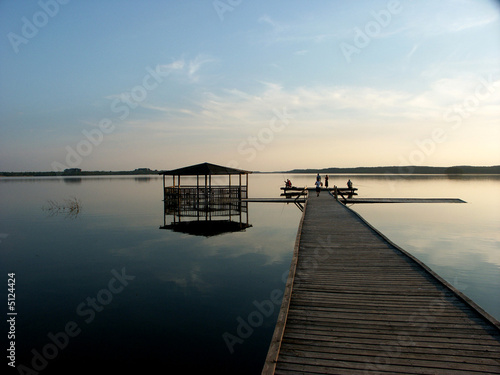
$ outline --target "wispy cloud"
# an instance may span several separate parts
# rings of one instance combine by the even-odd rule
[[[320,43],[333,38],[338,38],[339,36],[338,32],[330,30],[329,32],[325,32],[323,28],[317,25],[312,27],[310,21],[296,21],[299,23],[289,24],[277,21],[266,14],[264,14],[258,18],[257,22],[266,26],[271,26],[259,31],[258,36],[254,36],[255,40],[259,43],[271,44],[276,43],[304,43],[309,42],[316,43]]]
[[[212,62],[216,61],[215,59],[207,55],[197,55],[193,60],[189,61],[187,73],[189,77],[193,82],[197,82],[198,81],[200,77],[197,73],[204,65]]]
[[[199,73],[203,66],[212,62],[216,61],[216,59],[207,55],[201,54],[190,60],[186,60],[185,58],[180,58],[167,64],[159,64],[152,70],[156,70],[156,74],[160,76],[160,80],[166,78],[172,75],[183,78],[188,83],[198,83],[202,77]],[[127,96],[131,89],[127,89],[122,92],[117,94],[111,94],[106,96],[105,99],[113,100],[118,99],[123,99],[124,95]],[[147,70],[144,74],[149,75],[154,74]],[[140,105],[145,108],[147,104],[141,102]],[[138,80],[139,85],[144,80]]]
[[[199,73],[203,66],[213,62],[217,61],[217,59],[211,56],[204,54],[200,54],[192,59],[181,58],[176,60],[169,64],[164,64],[159,66],[162,72],[169,73],[175,73],[179,75],[183,76],[187,78],[189,82],[194,83],[199,81],[201,77]]]
[[[312,123],[331,132],[333,123],[339,129],[345,129],[348,125],[353,131],[380,125],[384,132],[392,132],[394,128],[418,130],[417,124],[424,120],[430,123],[439,123],[443,121],[442,116],[450,104],[459,103],[473,93],[478,83],[478,77],[464,76],[452,78],[443,78],[431,82],[420,92],[380,89],[369,87],[329,86],[299,87],[292,89],[285,89],[281,84],[273,82],[261,82],[261,89],[252,93],[237,89],[228,89],[217,92],[205,92],[196,103],[177,108],[157,106],[148,106],[150,109],[168,114],[168,118],[173,121],[210,125],[222,129],[233,129],[237,132],[242,130],[262,127],[266,123],[273,108],[287,108],[295,114],[295,123],[304,129],[308,128],[308,124]],[[497,94],[484,102],[484,106],[498,100]]]
[[[185,63],[184,59],[178,59],[169,64],[164,64],[159,66],[163,71],[168,72],[176,71],[184,69]]]
[[[457,4],[453,6],[436,2],[431,9],[427,9],[426,13],[420,12],[415,8],[415,14],[405,19],[406,24],[402,32],[412,37],[433,37],[441,35],[460,32],[486,26],[499,21],[500,17],[500,12],[493,12],[488,8],[481,8],[481,2],[472,4],[464,11],[463,5]]]
[[[488,13],[490,14],[478,15],[473,15],[469,16],[459,19],[454,20],[449,23],[447,28],[449,32],[459,32],[468,29],[482,27],[491,23],[495,22],[499,20],[499,13]]]
[[[417,45],[419,44],[415,44],[410,51],[405,57],[407,61],[409,61],[417,50],[419,46]]]
[[[259,23],[267,24],[271,26],[273,32],[278,33],[280,33],[284,31],[288,28],[284,25],[279,23],[272,19],[269,15],[265,14],[261,16],[260,16],[258,20]]]

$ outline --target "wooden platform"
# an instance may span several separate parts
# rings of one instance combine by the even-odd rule
[[[269,374],[500,374],[500,323],[413,257],[397,247],[375,230],[358,215],[337,201],[326,192],[322,192],[318,198],[315,193],[309,195],[297,236],[292,263],[276,327],[262,374]]]
[[[251,202],[272,203],[296,203],[294,202],[301,203],[305,203],[306,199],[307,198],[244,198],[240,200],[243,202]]]
[[[366,203],[467,203],[461,199],[455,198],[353,198],[343,199],[339,197],[342,202],[347,204]]]
[[[280,189],[285,191],[286,192],[295,192],[293,191],[300,192],[306,190],[313,190],[316,188],[312,187],[297,187],[293,186],[291,187],[281,187]],[[350,193],[354,193],[359,189],[357,188],[351,188],[337,187],[337,190],[340,192],[349,194]],[[333,191],[334,187],[333,186],[328,188],[324,187],[323,186],[322,190],[326,190]]]

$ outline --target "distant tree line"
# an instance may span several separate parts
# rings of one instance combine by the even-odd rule
[[[77,168],[71,168],[65,170],[61,172],[53,172],[55,171],[47,172],[0,172],[0,176],[7,177],[40,177],[59,176],[63,177],[70,176],[89,176],[112,175],[145,175],[158,174],[158,170],[152,170],[148,168],[139,168],[132,171],[83,171]]]
[[[271,173],[293,173],[297,174],[302,173],[339,174],[446,174],[450,175],[473,174],[500,174],[500,165],[498,166],[463,166],[441,167],[419,166],[396,166],[374,167],[366,167],[344,168],[333,167],[320,169],[295,169],[286,171],[268,172]],[[152,170],[148,168],[140,168],[130,171],[83,171],[77,168],[71,168],[61,172],[0,172],[0,176],[7,177],[23,177],[64,176],[89,176],[112,175],[145,175],[158,174],[159,170]]]
[[[284,172],[285,173],[311,173],[334,174],[340,174],[344,173],[355,174],[448,174],[452,175],[469,174],[500,174],[500,166],[463,166],[441,167],[419,166],[387,166],[383,167],[367,167],[345,168],[337,168],[335,167],[319,169],[296,169]]]

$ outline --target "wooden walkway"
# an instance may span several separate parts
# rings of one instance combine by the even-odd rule
[[[339,200],[346,204],[373,203],[467,203],[461,199],[455,198],[353,198],[343,199],[339,196]]]
[[[244,198],[240,200],[243,202],[250,202],[271,203],[294,203],[296,202],[301,203],[305,203],[306,199],[304,198]]]
[[[497,321],[421,263],[385,238],[355,213],[337,201],[324,190],[318,198],[312,190],[308,198],[297,236],[292,263],[276,327],[262,374],[500,374],[500,325]]]

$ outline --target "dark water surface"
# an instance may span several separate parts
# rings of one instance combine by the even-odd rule
[[[71,373],[73,369],[114,370],[128,370],[133,366],[155,371],[193,373],[215,370],[221,373],[258,373],[262,366],[279,307],[263,309],[260,303],[269,299],[273,289],[283,289],[282,276],[288,269],[301,211],[292,206],[256,204],[250,207],[249,221],[253,226],[246,231],[211,237],[192,236],[159,229],[163,222],[162,181],[156,178],[85,178],[76,180],[44,179],[0,180],[1,207],[0,232],[5,235],[0,244],[1,267],[6,293],[8,272],[16,272],[16,362],[32,368],[33,348],[40,353],[51,341],[47,334],[63,331],[70,321],[78,327],[68,332],[78,334],[47,363],[42,374]],[[50,200],[63,201],[75,196],[81,201],[82,211],[77,217],[60,213],[53,215],[41,209]],[[252,315],[252,326],[248,325],[248,314],[258,310],[257,305],[265,312]],[[50,344],[46,349],[49,358],[54,355]],[[36,365],[43,369],[43,360]],[[226,333],[228,345],[222,336]]]
[[[161,179],[153,177],[131,177],[58,179],[0,179],[0,268],[4,282],[2,300],[7,301],[7,273],[15,273],[16,322],[15,329],[16,365],[24,365],[43,374],[67,374],[85,370],[97,373],[129,371],[136,366],[144,373],[204,373],[208,371],[231,374],[260,374],[279,309],[278,297],[284,287],[301,212],[293,205],[256,203],[250,204],[248,218],[252,226],[245,231],[211,237],[195,236],[158,229],[164,222]],[[353,207],[371,223],[404,248],[418,257],[496,317],[500,318],[500,218],[499,179],[493,177],[450,179],[445,176],[388,179],[384,176],[332,176],[329,184],[344,185],[348,177],[352,179],[363,197],[459,197],[469,202],[464,205],[423,204],[403,205],[370,205]],[[250,197],[277,197],[284,175],[250,175]],[[50,199],[60,202],[73,197],[79,198],[82,210],[78,215],[54,214],[42,209]],[[289,176],[295,185],[314,185],[314,176]],[[5,325],[4,343],[10,344],[6,337],[9,327]]]

